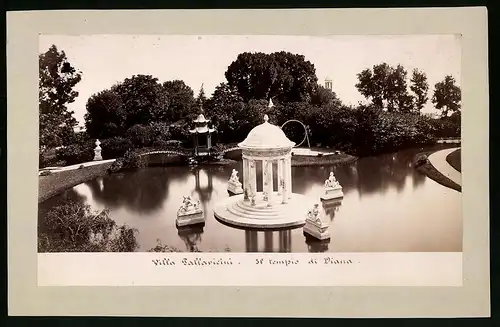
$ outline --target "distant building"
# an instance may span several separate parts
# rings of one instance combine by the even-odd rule
[[[326,77],[325,82],[325,88],[331,90],[332,92],[333,87],[332,83],[332,79],[330,77]]]

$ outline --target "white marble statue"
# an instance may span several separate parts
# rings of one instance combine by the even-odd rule
[[[228,185],[227,189],[230,193],[237,194],[241,194],[244,192],[242,186],[241,182],[239,181],[238,172],[235,168],[234,170],[233,168],[232,173],[228,181]]]
[[[339,186],[339,182],[336,179],[333,172],[330,172],[329,178],[326,180],[325,181],[325,188],[335,188]]]
[[[205,219],[203,209],[201,208],[200,201],[195,201],[189,196],[184,196],[181,206],[178,210],[177,215],[176,226],[184,226],[202,223],[204,223]]]
[[[308,211],[307,219],[308,219],[314,222],[321,222],[321,220],[319,216],[319,211],[318,206],[320,205],[316,204],[315,204],[313,208]]]
[[[239,182],[238,173],[239,172],[235,169],[233,169],[229,181],[234,182]]]
[[[335,177],[333,172],[330,172],[329,178],[324,182],[325,193],[321,196],[321,200],[329,200],[341,198],[343,197],[343,194],[342,187]]]
[[[328,231],[329,223],[323,222],[321,218],[319,213],[318,204],[314,204],[313,208],[308,210],[306,221],[303,229],[304,233],[305,233],[319,240],[325,240],[331,238]]]
[[[188,213],[187,212],[199,210],[200,205],[200,201],[199,200],[197,201],[192,200],[190,196],[184,196],[183,199],[182,205],[179,210],[184,213]]]
[[[98,161],[103,160],[101,154],[102,148],[100,146],[101,143],[98,138],[95,143],[96,145],[95,149],[94,150],[95,155],[94,156],[94,161]]]

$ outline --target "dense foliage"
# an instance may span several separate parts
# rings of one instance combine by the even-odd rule
[[[132,154],[141,149],[168,148],[174,144],[179,147],[192,147],[192,140],[189,130],[196,115],[203,112],[217,132],[212,139],[213,144],[227,144],[241,142],[251,129],[262,122],[264,114],[268,114],[272,123],[280,125],[293,118],[306,124],[311,145],[320,145],[344,150],[357,155],[369,155],[432,143],[438,138],[460,137],[460,90],[451,76],[436,84],[431,101],[442,113],[440,119],[434,119],[420,113],[428,101],[429,87],[425,73],[415,68],[409,77],[405,68],[400,65],[393,67],[383,63],[364,70],[357,75],[359,81],[355,86],[368,101],[366,105],[345,106],[333,91],[318,84],[314,65],[303,56],[282,51],[269,54],[242,52],[228,67],[225,73],[226,81],[217,86],[208,99],[202,85],[196,97],[192,89],[180,80],[162,82],[150,75],[135,75],[91,96],[87,101],[85,118],[86,132],[73,137],[73,141],[57,151],[53,161],[69,164],[92,160],[95,138],[101,139],[102,155],[104,159],[128,157],[129,166],[134,166]],[[66,69],[68,83],[60,97],[60,104],[71,102],[77,94],[70,90],[79,77],[72,67]],[[292,123],[283,128],[289,138],[298,143],[304,138],[304,129],[300,124]],[[65,62],[65,57],[56,57],[56,62]],[[268,108],[269,98],[275,106]]]
[[[110,218],[107,209],[100,212],[93,212],[89,205],[85,205],[77,203],[70,202],[53,208],[44,215],[44,219],[39,222],[38,233],[38,252],[132,252],[136,250],[138,246],[136,238],[137,230],[131,228],[125,225],[117,225],[115,221]]]
[[[68,60],[64,51],[59,51],[54,44],[44,53],[39,55],[39,141],[40,153],[48,149],[72,143],[74,134],[74,127],[78,124],[72,112],[68,110],[67,105],[73,102],[78,95],[78,92],[74,90],[75,85],[79,83],[81,79],[81,72],[77,71]]]

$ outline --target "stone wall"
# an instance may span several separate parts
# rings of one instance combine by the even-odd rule
[[[42,202],[64,191],[77,185],[94,179],[100,176],[107,174],[107,170],[112,164],[112,162],[108,162],[102,164],[94,165],[78,169],[57,172],[53,172],[51,175],[43,176],[39,176],[39,182],[38,203]]]

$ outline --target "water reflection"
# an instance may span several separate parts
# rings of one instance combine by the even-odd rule
[[[332,241],[329,239],[323,240],[319,240],[312,237],[308,235],[304,235],[305,237],[305,242],[307,246],[308,250],[308,252],[314,253],[318,253],[327,252],[329,248],[329,243]]]
[[[291,252],[291,231],[293,230],[287,229],[282,230],[268,231],[245,230],[245,248],[246,252],[283,252],[281,253]],[[278,242],[273,242],[276,240]]]
[[[201,242],[201,236],[203,232],[205,224],[195,224],[197,225],[178,227],[178,236],[183,240],[186,247],[186,252],[200,252],[198,246]]]
[[[339,211],[339,209],[342,204],[342,199],[331,199],[333,200],[323,201],[322,205],[324,213],[327,218],[328,216],[331,223],[335,218],[335,214]]]
[[[139,251],[146,251],[155,246],[157,238],[165,244],[191,251],[223,251],[227,248],[234,252],[313,252],[336,251],[350,252],[369,251],[461,251],[462,231],[460,193],[442,186],[427,178],[412,167],[412,159],[421,149],[415,149],[392,154],[363,158],[351,164],[336,166],[292,167],[293,191],[316,198],[320,204],[319,196],[323,193],[324,181],[332,170],[343,187],[344,199],[323,202],[323,218],[330,221],[331,242],[326,244],[311,240],[305,240],[301,229],[269,231],[247,231],[225,226],[213,217],[212,208],[217,201],[228,197],[227,182],[233,168],[241,172],[241,162],[226,166],[210,167],[153,167],[138,171],[114,174],[79,185],[40,204],[39,219],[43,219],[45,212],[53,206],[70,201],[88,204],[97,209],[109,208],[111,217],[120,224],[124,223],[139,230]],[[199,199],[205,211],[206,226],[180,230],[175,229],[176,212],[186,194]],[[306,216],[308,208],[303,209]]]

